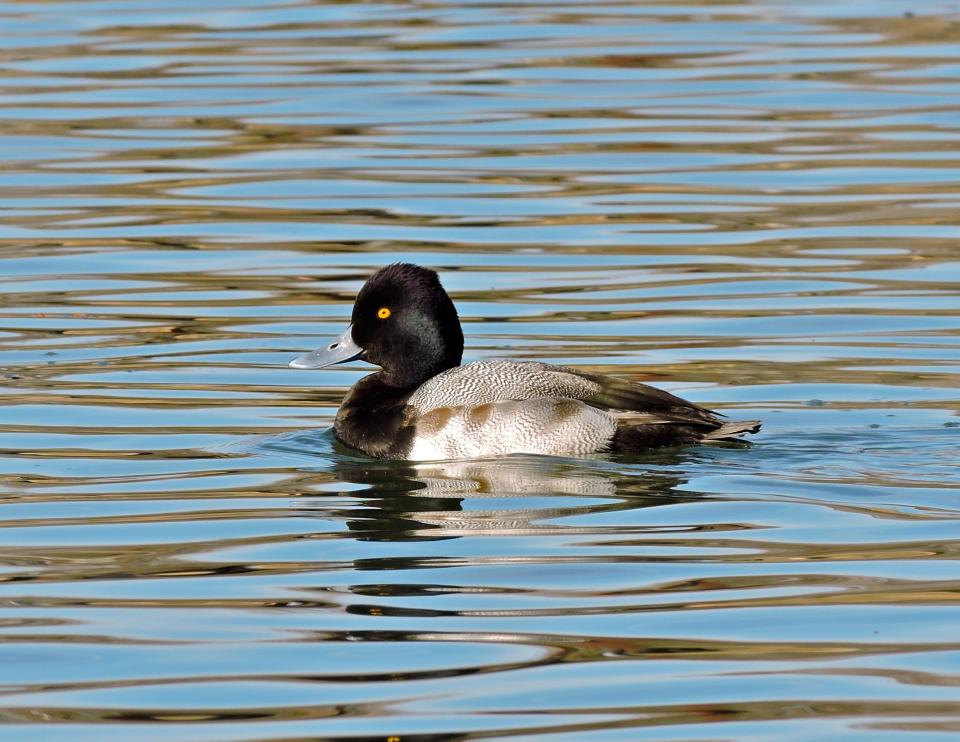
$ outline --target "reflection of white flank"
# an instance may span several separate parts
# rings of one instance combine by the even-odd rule
[[[523,457],[510,457],[502,460],[435,463],[416,465],[413,478],[425,485],[424,489],[412,492],[411,496],[463,498],[518,498],[516,509],[503,509],[456,511],[426,511],[410,515],[418,521],[453,531],[532,533],[545,527],[537,522],[568,516],[584,507],[582,503],[558,502],[556,498],[567,496],[585,496],[591,498],[588,508],[597,506],[595,498],[617,498],[614,479],[599,472],[593,473],[558,459],[542,459]],[[553,507],[530,507],[530,501],[519,498],[542,496]]]
[[[615,496],[616,489],[614,480],[607,476],[561,465],[555,461],[512,457],[502,461],[483,461],[447,462],[416,465],[414,479],[423,483],[426,488],[410,494],[425,496],[471,496],[504,497],[528,495],[560,495]]]

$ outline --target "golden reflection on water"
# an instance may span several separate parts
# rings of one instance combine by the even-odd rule
[[[395,4],[276,2],[170,5],[14,2],[0,5],[6,47],[0,51],[0,400],[0,723],[14,734],[58,740],[291,740],[357,736],[443,739],[542,734],[572,739],[754,738],[917,739],[957,732],[957,507],[960,361],[957,19],[948,6],[907,7],[850,1],[827,5]],[[540,358],[657,383],[726,412],[765,419],[752,449],[696,449],[577,461],[529,457],[412,466],[359,459],[323,433],[360,366],[315,375],[288,372],[289,355],[340,331],[357,288],[375,267],[400,258],[436,267],[459,305],[469,357]]]

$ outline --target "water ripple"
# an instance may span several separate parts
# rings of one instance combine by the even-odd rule
[[[847,1],[809,4],[452,3],[170,2],[21,2],[0,3],[5,45],[0,52],[0,378],[0,723],[11,735],[70,741],[543,738],[641,740],[731,738],[919,739],[958,733],[957,522],[960,307],[957,17],[950,5]],[[652,382],[723,411],[765,419],[752,449],[698,449],[576,460],[529,457],[416,465],[366,460],[340,447],[329,432],[334,411],[360,366],[302,375],[284,367],[291,355],[339,331],[358,286],[375,267],[401,258],[438,268],[464,319],[468,357],[538,358]]]

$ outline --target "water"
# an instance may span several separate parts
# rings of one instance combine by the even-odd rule
[[[0,720],[3,740],[172,742],[313,739],[874,740],[949,739],[960,733],[960,556],[957,452],[960,439],[960,21],[956,4],[842,0],[810,3],[337,3],[255,0],[153,2],[0,2],[0,200],[0,393]],[[439,269],[464,318],[468,360],[494,356],[550,360],[654,383],[737,417],[764,418],[752,449],[694,448],[635,457],[576,460],[528,457],[417,466],[368,460],[338,448],[329,433],[333,412],[361,366],[314,373],[287,370],[285,361],[342,330],[356,289],[373,269],[401,257]]]

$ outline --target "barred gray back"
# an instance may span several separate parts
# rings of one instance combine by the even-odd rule
[[[470,406],[489,403],[537,398],[564,398],[584,400],[600,392],[600,385],[563,367],[536,362],[521,362],[497,359],[479,361],[450,369],[428,380],[414,392],[407,403],[421,413],[441,407]]]

